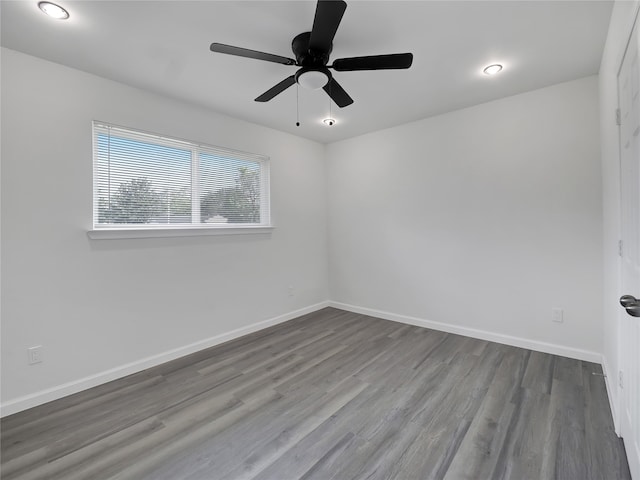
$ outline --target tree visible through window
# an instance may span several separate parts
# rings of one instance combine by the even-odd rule
[[[94,228],[135,226],[145,228],[166,228],[167,224],[175,226],[223,227],[232,224],[265,225],[269,224],[268,181],[268,159],[265,157],[162,137],[94,122]]]

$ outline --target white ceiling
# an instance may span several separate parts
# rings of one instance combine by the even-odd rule
[[[354,72],[335,72],[335,77],[356,102],[342,109],[331,106],[336,125],[328,128],[320,122],[329,114],[329,99],[323,91],[299,90],[300,127],[296,127],[296,86],[290,88],[268,103],[256,103],[253,99],[295,71],[294,67],[209,52],[210,42],[225,43],[293,58],[290,45],[294,35],[311,29],[316,3],[310,1],[57,1],[72,14],[68,21],[53,20],[41,13],[35,0],[1,1],[1,43],[2,46],[151,91],[205,106],[218,112],[326,143],[565,81],[597,74],[613,2],[587,1],[350,1],[336,36],[331,59],[375,54],[413,52],[415,61],[409,70]],[[497,62],[505,64],[504,71],[493,78],[480,73],[483,66]]]

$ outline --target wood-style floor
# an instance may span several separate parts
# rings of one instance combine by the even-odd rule
[[[600,366],[589,363],[349,313],[333,309],[326,309],[75,395],[1,419],[2,479],[151,479],[155,480],[292,479],[515,479],[613,480],[630,478],[622,443],[614,434]]]

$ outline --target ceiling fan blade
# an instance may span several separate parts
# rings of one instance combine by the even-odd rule
[[[345,107],[353,103],[353,100],[334,78],[331,78],[330,80],[323,88],[333,101],[340,107]]]
[[[327,54],[331,51],[333,40],[346,8],[346,2],[342,0],[318,0],[312,29],[309,42],[309,50],[322,53]]]
[[[288,77],[256,98],[255,101],[258,102],[266,102],[270,100],[291,86],[295,83],[295,76],[293,75]]]
[[[412,65],[413,57],[412,53],[402,53],[400,54],[378,55],[370,56],[343,58],[335,60],[332,66],[336,71],[377,70],[386,69],[407,69]]]
[[[213,52],[249,58],[267,61],[287,65],[295,65],[296,61],[290,58],[243,48],[217,43],[212,43],[209,49]]]

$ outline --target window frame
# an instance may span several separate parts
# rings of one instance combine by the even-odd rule
[[[87,233],[90,239],[133,238],[171,237],[184,236],[253,234],[263,234],[272,232],[270,205],[270,158],[266,156],[177,138],[96,120],[92,120],[92,158],[93,162],[92,191],[92,227]],[[156,145],[187,150],[191,151],[190,180],[191,206],[191,223],[163,224],[110,224],[98,223],[99,207],[98,180],[98,161],[97,128],[116,131],[114,135],[134,141],[139,141],[143,138]],[[255,162],[260,165],[260,223],[201,223],[200,198],[201,193],[200,176],[200,155],[206,153],[223,156],[227,158]]]

